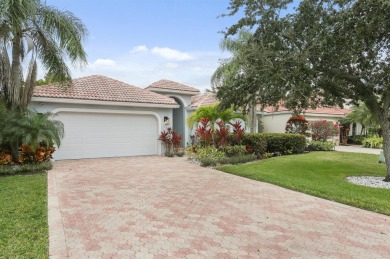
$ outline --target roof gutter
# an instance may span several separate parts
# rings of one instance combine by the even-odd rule
[[[178,108],[181,106],[177,104],[169,104],[147,103],[126,102],[104,101],[93,100],[77,99],[58,98],[44,97],[32,97],[32,102],[51,103],[77,104],[90,105],[116,106],[135,107],[156,108]]]
[[[165,89],[159,88],[149,87],[144,89],[148,90],[152,92],[163,93],[173,93],[187,95],[191,95],[191,96],[200,94],[200,92],[198,91],[187,91],[177,90]]]

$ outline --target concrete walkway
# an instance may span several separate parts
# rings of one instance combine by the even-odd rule
[[[200,167],[189,163],[183,158],[156,157],[142,157],[63,161],[56,162],[53,170],[49,172],[49,218],[50,252],[51,258],[232,258],[288,258],[292,257],[309,258],[390,258],[390,217],[336,203],[289,190],[269,184],[255,181]]]
[[[349,145],[347,146],[335,146],[335,150],[337,151],[346,152],[360,153],[375,154],[379,155],[382,149],[376,149],[368,148],[364,148],[359,145]]]

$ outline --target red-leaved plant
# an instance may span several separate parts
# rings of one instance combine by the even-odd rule
[[[241,145],[243,135],[245,134],[245,129],[243,129],[241,125],[241,121],[237,121],[234,123],[229,123],[233,128],[233,134],[235,138],[236,143],[239,145]]]
[[[225,147],[227,143],[227,139],[229,132],[228,128],[226,127],[224,122],[221,120],[215,123],[217,124],[219,128],[215,131],[218,138],[219,143],[217,143],[218,146],[223,148]]]
[[[181,145],[182,135],[176,133],[173,129],[169,128],[165,131],[162,131],[159,137],[159,140],[162,141],[163,144],[165,148],[165,155],[168,156],[172,156],[172,148],[174,153],[177,153]]]
[[[174,131],[172,129],[172,144],[174,153],[178,153],[179,151],[179,149],[181,145],[182,137],[183,139],[182,135],[178,134]]]
[[[320,120],[318,121],[310,122],[310,128],[312,132],[312,139],[315,140],[326,141],[328,138],[339,135],[339,125],[335,124],[331,121],[324,120]]]
[[[201,145],[206,146],[210,145],[213,141],[212,137],[213,133],[212,129],[209,126],[210,119],[206,118],[201,118],[200,123],[201,123],[196,130],[195,135],[199,138]]]
[[[294,116],[290,117],[286,124],[285,130],[287,134],[288,133],[299,134],[306,135],[306,131],[308,130],[308,122],[303,115],[292,115]]]

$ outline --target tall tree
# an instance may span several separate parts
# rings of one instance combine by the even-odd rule
[[[225,36],[234,35],[242,28],[251,27],[255,32],[245,54],[247,61],[251,65],[240,80],[237,88],[219,87],[218,96],[224,105],[241,105],[247,95],[258,95],[260,103],[276,106],[282,100],[285,106],[295,109],[325,105],[343,105],[347,100],[356,103],[361,100],[366,105],[380,125],[383,131],[387,174],[384,181],[390,181],[390,122],[389,118],[390,96],[390,0],[301,0],[298,7],[292,8],[292,0],[231,0],[228,15],[234,15],[243,9],[245,16],[227,30]]]
[[[44,5],[40,0],[25,0],[21,1],[7,0],[0,1],[0,93],[7,104],[8,109],[17,109],[21,111],[25,111],[31,99],[36,82],[37,68],[37,60],[40,60],[45,69],[53,78],[55,82],[66,83],[72,77],[68,66],[65,60],[69,59],[73,65],[83,65],[87,63],[86,55],[82,42],[87,34],[87,30],[82,21],[69,11],[61,11],[53,7]],[[24,69],[26,62],[29,65]]]
[[[245,71],[247,66],[245,57],[243,54],[244,51],[248,42],[252,36],[251,32],[244,30],[239,30],[237,38],[225,38],[221,41],[220,46],[221,50],[225,51],[229,51],[232,55],[231,57],[224,59],[220,60],[220,65],[213,74],[211,80],[213,90],[217,91],[220,86],[227,86],[234,87],[236,83],[236,79],[240,77]],[[244,111],[248,111],[250,120],[249,125],[250,132],[255,132],[256,126],[256,99],[252,98],[242,107]]]

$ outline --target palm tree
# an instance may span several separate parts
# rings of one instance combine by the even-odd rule
[[[212,86],[214,92],[218,91],[218,88],[224,85],[233,85],[237,84],[238,78],[241,74],[245,73],[245,66],[246,60],[244,57],[243,52],[245,49],[248,42],[252,36],[251,32],[244,30],[239,31],[237,39],[225,38],[221,41],[220,46],[221,50],[228,51],[232,53],[231,57],[220,61],[220,65],[217,69],[212,76],[211,80]],[[249,100],[248,106],[250,122],[250,132],[255,132],[256,124],[256,100]]]
[[[0,113],[0,125],[3,129],[0,134],[0,146],[10,149],[14,163],[17,162],[19,145],[28,144],[35,149],[43,144],[47,147],[54,144],[59,147],[64,134],[64,127],[61,122],[53,119],[54,115],[49,113],[40,114],[33,110],[29,110],[25,112],[16,111],[16,110],[9,111],[2,109]]]
[[[200,122],[202,118],[207,118],[210,120],[209,124],[211,129],[214,131],[215,127],[215,123],[219,120],[221,120],[226,123],[234,119],[241,119],[245,120],[245,117],[243,115],[235,113],[233,109],[228,109],[222,110],[219,108],[219,104],[213,104],[215,105],[206,106],[202,106],[196,109],[195,112],[190,115],[187,119],[187,124],[189,128],[193,128],[196,124]]]
[[[346,120],[350,123],[360,123],[362,126],[361,135],[363,132],[366,128],[377,129],[379,128],[379,124],[372,115],[372,114],[367,107],[363,102],[359,102],[358,104],[353,106],[352,108],[352,112],[346,116]]]
[[[70,70],[66,63],[67,58],[71,61],[72,65],[83,65],[87,63],[86,54],[81,42],[86,38],[87,30],[82,21],[69,11],[61,11],[53,7],[44,5],[40,0],[25,0],[21,1],[7,0],[2,0],[0,4],[0,94],[7,104],[7,109],[16,109],[22,111],[26,111],[31,98],[35,85],[37,73],[37,60],[39,60],[50,75],[52,75],[55,82],[59,82],[63,85],[70,81],[71,75]],[[23,71],[23,65],[28,64],[26,71]]]

